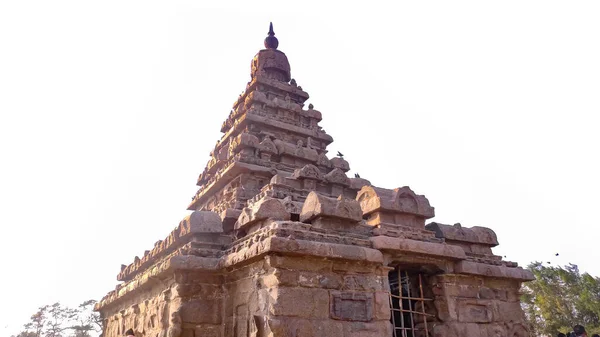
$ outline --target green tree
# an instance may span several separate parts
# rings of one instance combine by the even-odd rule
[[[75,312],[77,312],[75,324],[70,327],[73,331],[73,337],[90,337],[92,332],[97,332],[101,331],[102,326],[102,322],[99,313],[93,311],[93,308],[96,302],[95,300],[87,300],[79,305]]]
[[[590,334],[600,332],[600,278],[593,277],[587,273],[581,274],[577,266],[572,264],[562,267],[545,266],[540,262],[534,262],[527,267],[534,273],[535,280],[524,285],[522,291],[522,299],[523,307],[532,329],[537,334],[555,335],[559,332],[565,332],[569,331],[574,324],[583,324]]]
[[[45,329],[45,337],[65,337],[63,333],[67,330],[71,328],[70,323],[77,315],[77,311],[62,305],[58,302],[49,306],[47,311],[48,319]]]
[[[30,317],[30,321],[24,325],[24,330],[14,337],[90,337],[96,332],[102,331],[102,322],[98,313],[92,311],[96,300],[89,300],[82,303],[76,308],[71,308],[64,306],[58,302],[51,305],[40,307],[38,311]]]
[[[42,337],[47,321],[47,317],[48,305],[39,308],[37,312],[30,317],[30,321],[24,325],[25,330],[16,337]]]

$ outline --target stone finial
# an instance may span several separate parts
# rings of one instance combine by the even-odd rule
[[[350,169],[349,163],[344,159],[341,157],[335,157],[330,160],[333,166],[333,167],[338,168],[345,172],[348,172]]]
[[[358,200],[368,225],[379,227],[383,226],[392,228],[401,227],[407,227],[420,229],[424,229],[426,219],[434,217],[434,209],[430,206],[429,202],[424,196],[415,194],[408,186],[391,190],[372,186],[363,186],[357,194],[357,199]]]
[[[290,66],[287,58],[283,52],[277,50],[278,45],[278,41],[273,30],[272,24],[271,22],[269,32],[267,38],[265,38],[264,43],[265,49],[261,50],[253,59],[251,65],[251,75],[253,79],[257,76],[290,83],[291,79]]]
[[[208,211],[194,211],[183,219],[180,223],[180,234],[179,232],[180,237],[192,233],[222,233],[223,229],[222,222],[220,216],[216,213]]]
[[[264,198],[249,206],[243,209],[235,225],[235,229],[240,229],[253,224],[261,220],[264,220],[269,218],[275,220],[290,220],[290,214],[280,200],[271,198]]]
[[[313,191],[310,192],[305,201],[300,214],[300,221],[305,222],[309,222],[314,219],[319,217],[330,218],[335,218],[347,221],[351,223],[359,223],[362,219],[362,213],[360,205],[357,201],[350,199],[346,199],[340,196],[339,198],[328,198]]]
[[[399,213],[405,213],[417,215],[426,219],[434,217],[434,208],[430,206],[429,202],[425,196],[416,194],[407,186],[391,190],[372,186],[365,186],[357,193],[357,200],[360,202],[363,213],[367,214],[381,210]]]
[[[268,36],[265,38],[264,43],[265,48],[270,49],[277,49],[278,45],[278,39],[274,36],[275,34],[273,30],[273,25],[271,21],[269,29]]]

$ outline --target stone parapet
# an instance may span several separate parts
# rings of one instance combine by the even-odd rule
[[[426,225],[426,229],[434,231],[437,238],[442,238],[446,240],[446,242],[460,242],[483,245],[493,247],[498,245],[497,237],[494,231],[489,228],[483,227],[478,227],[464,228],[459,223],[452,226],[433,222]]]

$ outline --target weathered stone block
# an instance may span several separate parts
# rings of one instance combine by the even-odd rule
[[[524,320],[524,314],[520,302],[508,302],[496,301],[495,305],[494,316],[494,321],[499,322],[503,322],[501,321],[507,322],[509,321],[520,322]]]
[[[333,261],[308,257],[286,256],[267,256],[265,259],[271,267],[292,270],[312,271],[319,272],[326,272],[331,270],[332,268]]]
[[[331,318],[340,320],[370,322],[373,318],[373,293],[341,292],[332,292],[330,301],[331,305]]]
[[[494,299],[496,296],[495,292],[491,289],[486,287],[482,287],[479,291],[479,297],[482,299]]]
[[[493,309],[490,302],[485,301],[457,300],[458,314],[458,319],[460,322],[471,323],[490,323],[493,319]]]
[[[186,323],[195,324],[200,324],[204,323],[211,324],[219,324],[221,321],[219,300],[191,300],[193,301],[183,302],[180,313],[181,315],[181,320]]]
[[[390,303],[390,298],[389,293],[380,291],[374,293],[374,298],[375,302],[374,309],[374,318],[380,320],[380,319],[385,320],[390,320],[391,316]]]
[[[298,285],[305,287],[315,288],[332,289],[337,289],[341,288],[343,282],[342,278],[339,274],[331,273],[300,272],[298,278]]]
[[[223,231],[222,223],[221,219],[219,215],[213,212],[205,211],[195,211],[190,214],[184,218],[180,224],[180,237],[190,233],[222,233]]]
[[[375,291],[379,291],[384,290],[384,285],[381,278],[375,275],[356,274],[358,275],[348,275],[344,276],[344,284],[343,289],[346,290]]]
[[[287,270],[281,269],[275,269],[271,271],[271,273],[266,275],[262,278],[264,286],[268,288],[280,286],[298,286],[298,272],[294,271]]]
[[[436,309],[438,319],[444,322],[456,321],[458,318],[457,304],[455,299],[449,298],[437,297],[434,301],[434,305]]]
[[[324,319],[329,317],[329,294],[327,290],[321,289],[295,288],[275,288],[269,290],[269,312],[273,315],[277,315],[292,316],[308,318],[317,318]]]
[[[266,329],[269,334],[265,334],[263,336],[282,337],[320,336],[325,337],[345,337],[344,333],[343,322],[332,320],[320,320],[310,319],[312,320],[294,317],[283,317],[271,317],[266,320]]]
[[[204,325],[200,325],[196,326],[195,331],[195,337],[221,337],[222,335],[222,327],[219,325],[210,325],[202,324]]]
[[[369,323],[365,322],[343,322],[344,337],[373,337],[392,336],[392,324],[388,321],[378,321]]]

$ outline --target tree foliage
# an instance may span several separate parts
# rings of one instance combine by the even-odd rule
[[[88,300],[79,305],[77,308],[70,308],[57,302],[53,304],[40,307],[37,312],[30,317],[30,321],[23,325],[24,330],[17,335],[11,337],[91,337],[93,333],[101,331],[102,325],[99,314],[93,311],[93,307],[96,302],[95,300]]]
[[[535,275],[535,280],[524,284],[522,291],[522,299],[523,307],[532,329],[537,335],[541,334],[555,336],[559,332],[567,333],[576,323],[585,326],[589,334],[600,332],[600,278],[594,277],[586,273],[581,274],[577,266],[570,264],[563,267],[545,266],[540,262],[534,262],[527,267]]]

